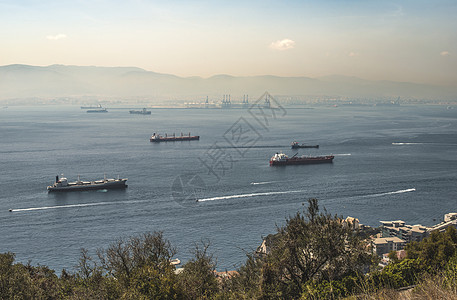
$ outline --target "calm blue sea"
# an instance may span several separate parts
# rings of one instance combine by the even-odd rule
[[[11,107],[0,110],[0,252],[14,252],[18,261],[51,266],[59,275],[62,268],[72,269],[77,263],[81,248],[87,248],[95,256],[96,248],[105,248],[116,239],[150,231],[162,231],[178,250],[177,257],[184,261],[188,260],[194,244],[202,240],[210,242],[220,270],[235,268],[245,261],[245,251],[256,249],[264,236],[275,232],[277,226],[283,225],[286,217],[297,213],[309,197],[318,198],[328,211],[340,215],[357,217],[363,224],[378,226],[380,220],[403,220],[410,224],[432,225],[442,219],[446,212],[457,212],[457,110],[441,106],[359,107],[348,106],[332,107],[318,106],[311,109],[286,108],[274,115],[251,115],[247,110],[153,109],[151,115],[130,115],[127,109],[111,109],[105,114],[88,114],[76,106]],[[124,191],[100,191],[48,194],[46,190],[58,174],[63,174],[71,181],[76,180],[78,173],[84,181],[121,176],[127,178],[129,187]],[[268,160],[278,150],[288,154],[335,154],[334,164],[302,166],[270,167]],[[148,141],[152,132],[201,135],[200,141],[153,144]],[[295,140],[302,143],[319,144],[319,149],[291,150],[289,144]]]

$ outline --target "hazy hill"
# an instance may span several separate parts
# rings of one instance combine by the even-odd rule
[[[43,67],[17,64],[13,65],[0,66],[0,100],[23,98],[78,97],[84,96],[129,98],[130,97],[150,97],[157,99],[183,98],[210,95],[237,94],[235,95],[249,94],[255,97],[268,90],[271,94],[282,95],[319,95],[353,97],[399,97],[426,99],[457,100],[457,87],[444,87],[404,82],[378,81],[371,81],[353,77],[341,76],[329,76],[318,78],[296,77],[260,76],[238,77],[226,75],[217,75],[209,78],[193,77],[179,77],[174,75],[156,73],[133,67],[107,67],[54,65]]]

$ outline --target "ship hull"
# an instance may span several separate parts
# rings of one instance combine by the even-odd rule
[[[150,142],[158,143],[160,142],[179,141],[184,141],[199,140],[200,136],[179,136],[177,137],[168,137],[152,138],[151,137]]]
[[[147,115],[151,115],[151,111],[134,111],[132,110],[128,112],[131,114],[136,114]]]
[[[331,163],[333,162],[334,156],[323,156],[321,157],[315,157],[295,158],[289,158],[285,160],[279,161],[270,160],[270,166],[277,166],[294,165],[315,164],[327,163]]]
[[[319,145],[292,145],[291,147],[292,149],[305,148],[319,148]]]
[[[88,110],[87,113],[107,113],[108,111],[104,109],[100,110]]]
[[[127,179],[121,179],[117,180],[112,180],[99,182],[81,183],[80,184],[76,183],[70,183],[66,186],[48,186],[48,192],[56,192],[79,191],[99,190],[104,189],[124,189],[128,187],[126,183]]]

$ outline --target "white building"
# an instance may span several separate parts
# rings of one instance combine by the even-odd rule
[[[405,241],[397,237],[385,237],[381,238],[375,238],[372,243],[373,247],[373,252],[380,256],[386,253],[388,253],[392,251],[398,251],[403,249],[406,243]]]

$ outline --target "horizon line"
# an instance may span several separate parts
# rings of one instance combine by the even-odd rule
[[[316,80],[334,77],[338,77],[354,79],[367,81],[372,82],[386,82],[403,83],[425,85],[429,86],[444,87],[455,87],[455,85],[444,85],[410,81],[394,81],[386,79],[368,79],[350,75],[335,74],[331,74],[314,77],[304,75],[296,76],[285,76],[269,74],[247,75],[235,75],[224,73],[215,74],[207,77],[196,75],[186,76],[178,75],[171,73],[165,73],[153,71],[141,67],[135,66],[113,66],[91,65],[83,65],[63,64],[37,65],[33,65],[21,63],[13,63],[15,64],[0,65],[0,68],[6,67],[19,66],[25,66],[32,67],[45,68],[55,66],[71,67],[92,68],[122,68],[129,69],[127,68],[138,69],[150,73],[154,73],[160,75],[164,75],[173,76],[185,79],[193,78],[210,79],[216,77],[224,76],[228,77],[237,78],[264,77],[289,78],[298,78]]]

